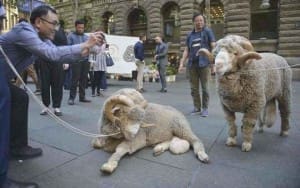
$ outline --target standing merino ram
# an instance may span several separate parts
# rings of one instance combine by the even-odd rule
[[[228,146],[236,146],[237,127],[235,123],[235,112],[240,112],[244,114],[242,121],[242,130],[243,136],[242,151],[250,151],[252,146],[253,129],[257,120],[260,131],[263,131],[263,126],[271,127],[274,123],[276,119],[276,100],[278,103],[278,107],[280,111],[281,119],[281,136],[288,136],[289,120],[291,109],[291,89],[292,71],[284,58],[272,53],[258,53],[254,52],[252,45],[247,39],[234,35],[230,35],[216,42],[216,46],[213,51],[215,58],[217,89],[222,106],[224,112],[229,125],[229,136],[226,142]],[[214,57],[205,49],[200,49],[200,53],[205,54],[211,59]]]
[[[100,133],[112,136],[97,138],[92,141],[94,148],[100,148],[109,151],[114,152],[107,162],[101,166],[101,171],[112,173],[116,168],[120,159],[125,155],[134,153],[134,152],[147,146],[154,146],[154,154],[158,155],[169,149],[175,154],[187,152],[191,144],[200,161],[205,162],[209,161],[208,155],[205,152],[204,146],[198,137],[193,133],[187,120],[184,115],[174,108],[169,106],[165,106],[147,102],[140,93],[133,89],[121,89],[108,98],[103,105],[102,116],[99,121]]]

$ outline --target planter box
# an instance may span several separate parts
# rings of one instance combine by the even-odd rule
[[[166,82],[175,82],[176,80],[176,75],[170,75],[166,76]]]

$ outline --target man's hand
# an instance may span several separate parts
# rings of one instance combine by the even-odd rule
[[[94,32],[96,33],[92,33],[89,35],[89,39],[86,42],[82,43],[82,50],[81,55],[83,56],[87,56],[89,53],[89,49],[95,45],[100,45],[102,41],[100,38],[101,38],[101,33],[103,32]]]
[[[184,64],[180,64],[179,68],[178,69],[179,74],[180,73],[184,73],[186,69],[183,65]]]

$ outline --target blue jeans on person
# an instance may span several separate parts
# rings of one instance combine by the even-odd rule
[[[1,188],[6,180],[6,177],[8,168],[9,152],[9,138],[10,132],[9,134],[10,128],[10,109],[11,105],[10,96],[10,92],[7,79],[5,75],[4,68],[4,63],[6,63],[2,60],[0,60],[0,186]]]

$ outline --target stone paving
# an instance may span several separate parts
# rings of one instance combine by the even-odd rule
[[[190,94],[189,84],[183,75],[179,75],[176,82],[168,84],[168,93],[157,92],[160,88],[160,83],[146,83],[144,96],[148,101],[172,106],[183,112],[189,121],[194,132],[203,142],[211,161],[210,164],[204,164],[197,160],[192,150],[182,155],[172,155],[168,151],[157,157],[152,156],[152,148],[146,148],[122,159],[116,171],[111,175],[104,174],[99,171],[100,166],[109,158],[110,154],[103,151],[93,149],[90,144],[91,138],[76,134],[60,125],[48,116],[39,115],[41,109],[31,97],[29,111],[29,133],[31,145],[42,148],[44,153],[41,157],[29,160],[10,160],[10,166],[9,177],[20,180],[36,181],[42,188],[187,188],[211,188],[227,187],[246,188],[300,188],[300,82],[293,82],[293,108],[292,113],[290,134],[287,138],[279,136],[279,117],[272,128],[265,128],[264,133],[254,133],[253,148],[251,152],[242,152],[240,148],[242,140],[239,125],[238,138],[238,146],[230,148],[225,146],[227,134],[227,126],[216,93],[214,81],[212,77],[210,91],[211,95],[209,111],[209,117],[205,118],[198,116],[189,116],[188,112],[192,109],[192,102]],[[98,133],[97,123],[102,105],[106,97],[91,97],[91,91],[88,87],[87,96],[93,103],[79,103],[77,98],[74,106],[68,106],[67,101],[69,92],[65,90],[61,109],[63,113],[62,119],[80,129],[93,133]],[[134,88],[136,83],[132,81],[121,81],[108,79],[109,87],[103,94],[107,96],[119,89],[127,87]],[[239,113],[237,123],[241,125],[241,117]]]

